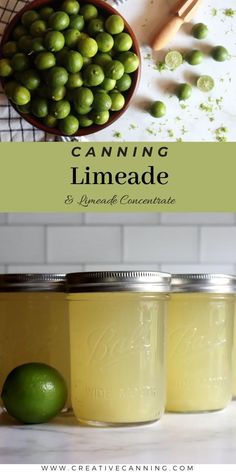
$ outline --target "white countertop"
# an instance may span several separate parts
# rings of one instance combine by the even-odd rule
[[[221,140],[236,141],[236,131],[235,127],[236,109],[236,16],[235,0],[212,0],[204,1],[196,16],[190,24],[185,24],[165,50],[158,53],[153,53],[149,45],[154,33],[167,16],[168,9],[176,0],[128,0],[122,5],[117,7],[133,28],[141,45],[142,59],[142,68],[141,81],[137,94],[128,110],[121,119],[106,129],[88,137],[92,141],[213,141]],[[168,49],[176,49],[183,52],[194,49],[201,49],[205,54],[204,62],[196,67],[185,63],[176,70],[159,72],[156,67],[156,63],[163,60]],[[186,102],[180,102],[173,92],[178,84],[184,82],[194,84],[198,75],[211,75],[215,81],[215,88],[209,93],[202,93],[194,85],[192,96]],[[214,61],[209,55],[211,48],[217,45],[225,46],[231,54],[231,59],[221,63]],[[154,119],[147,110],[154,100],[161,100],[166,104],[167,110],[166,116],[161,119]],[[204,40],[200,41],[192,37],[190,33],[193,23],[204,22],[209,27],[209,36]],[[232,17],[226,14],[229,8],[233,9],[235,13]],[[112,0],[107,1],[114,5]]]
[[[236,402],[232,402],[227,409],[219,412],[200,414],[165,414],[160,421],[146,426],[119,428],[94,428],[80,426],[74,417],[58,418],[48,424],[29,426],[14,424],[13,420],[4,415],[0,415],[0,464],[43,463],[63,463],[76,464],[93,463],[97,464],[134,463],[146,464],[185,463],[191,464],[198,463],[227,463],[236,464]]]

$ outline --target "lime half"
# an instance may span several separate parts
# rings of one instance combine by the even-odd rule
[[[171,70],[175,70],[177,68],[183,63],[183,59],[182,55],[179,51],[173,50],[167,53],[165,57],[165,63],[167,67]]]
[[[204,76],[200,76],[197,81],[197,87],[200,91],[205,92],[207,92],[211,91],[214,87],[214,81],[212,77],[211,76],[203,75]]]

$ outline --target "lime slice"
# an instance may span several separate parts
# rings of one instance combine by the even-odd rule
[[[205,75],[201,76],[200,76],[197,81],[197,86],[199,90],[203,92],[207,92],[211,91],[214,87],[214,81],[212,77]]]
[[[182,54],[178,51],[172,50],[167,53],[165,57],[165,63],[167,67],[171,70],[175,70],[177,68],[183,63],[183,59]]]

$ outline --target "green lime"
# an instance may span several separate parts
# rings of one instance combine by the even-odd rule
[[[84,128],[84,127],[88,127],[92,125],[93,123],[92,119],[90,118],[86,115],[80,115],[78,116],[79,120],[80,126]]]
[[[105,78],[104,73],[102,69],[99,65],[95,64],[91,64],[87,66],[83,72],[83,77],[86,84],[86,85],[93,86],[97,86],[101,84]]]
[[[197,81],[197,86],[199,90],[203,92],[207,92],[211,91],[214,87],[214,81],[212,77],[205,75],[201,76],[200,76]]]
[[[191,65],[200,65],[198,64],[202,63],[204,57],[203,53],[199,50],[193,50],[188,53],[185,58],[187,62]]]
[[[97,18],[98,14],[98,10],[97,9],[94,5],[90,4],[86,4],[81,7],[80,11],[83,16],[86,22],[92,19]]]
[[[129,74],[125,73],[124,73],[122,77],[116,82],[116,88],[121,92],[127,91],[131,86],[132,82],[132,80]]]
[[[49,6],[46,6],[44,7],[39,10],[39,14],[40,18],[44,20],[48,20],[49,18],[54,12],[53,8]]]
[[[15,55],[18,51],[17,43],[14,41],[9,41],[3,45],[2,52],[4,58],[9,58]]]
[[[98,50],[104,53],[111,51],[112,47],[113,49],[114,42],[113,38],[110,34],[105,32],[100,32],[96,37],[96,41],[98,46]]]
[[[77,112],[80,114],[81,107],[84,111],[84,109],[89,109],[91,106],[93,102],[94,98],[93,93],[90,89],[85,87],[81,87],[81,88],[75,90],[73,97],[74,101],[73,99],[74,106]]]
[[[30,102],[29,102],[25,105],[18,105],[17,107],[17,111],[18,109],[19,113],[24,114],[28,114],[32,111],[31,110]]]
[[[32,51],[33,47],[32,42],[33,38],[32,37],[28,35],[23,35],[25,36],[21,36],[18,41],[18,47],[21,52],[28,53]]]
[[[118,80],[123,76],[124,72],[124,66],[121,62],[116,60],[112,60],[107,63],[104,68],[105,74],[106,77],[109,78],[116,80]]]
[[[62,11],[57,11],[51,15],[49,19],[49,24],[50,26],[53,30],[62,31],[69,27],[70,22],[70,18],[67,13],[66,13]]]
[[[112,60],[111,56],[107,53],[99,53],[94,57],[93,62],[98,65],[99,65],[103,68],[107,62],[111,61]]]
[[[115,35],[121,33],[124,29],[124,22],[122,18],[118,15],[110,15],[106,20],[105,25],[106,29],[110,34]]]
[[[179,51],[173,50],[172,50],[168,52],[165,57],[165,63],[167,67],[171,70],[175,70],[177,68],[183,63],[183,59],[182,55]]]
[[[89,106],[85,107],[81,106],[76,106],[75,109],[77,113],[77,116],[81,115],[80,116],[86,115],[91,112],[92,108],[93,107],[87,107]]]
[[[23,53],[16,53],[13,57],[11,61],[11,65],[15,72],[16,71],[23,71],[29,68],[30,64],[30,62],[28,56]]]
[[[5,407],[9,414],[18,420],[24,423],[33,424],[46,422],[57,415],[62,409],[66,401],[67,395],[67,390],[65,382],[60,373],[55,369],[48,365],[40,363],[29,363],[18,366],[11,371],[4,383],[1,396]]]
[[[22,25],[18,25],[18,27],[17,25],[13,31],[12,35],[15,40],[19,40],[20,37],[28,34],[28,32],[26,28]]]
[[[108,78],[105,78],[103,82],[101,83],[100,87],[105,91],[110,91],[114,89],[116,85],[116,80]]]
[[[29,10],[25,12],[22,15],[21,19],[21,23],[26,27],[30,27],[31,24],[35,21],[39,19],[39,15],[37,11],[35,10]]]
[[[53,67],[56,63],[56,59],[54,55],[50,52],[40,52],[36,57],[34,62],[37,69],[41,70],[45,70]]]
[[[98,18],[97,18],[89,21],[87,29],[89,35],[94,36],[101,32],[104,32],[104,22],[102,19]]]
[[[112,105],[112,101],[109,95],[105,92],[98,92],[94,94],[93,109],[94,111],[99,112],[105,111],[110,109]]]
[[[58,101],[51,103],[50,108],[50,114],[58,119],[62,119],[66,118],[69,114],[71,109],[69,101],[65,100],[62,100]]]
[[[34,116],[39,117],[37,118],[42,118],[48,115],[48,104],[47,99],[38,97],[34,97],[31,101],[31,110]]]
[[[131,37],[128,33],[122,32],[115,36],[114,43],[114,49],[119,52],[123,52],[128,51],[131,49],[133,42]]]
[[[51,52],[57,52],[63,49],[65,44],[65,39],[63,34],[59,31],[51,31],[47,33],[44,39],[44,44],[46,49]]]
[[[110,97],[112,102],[111,111],[118,111],[122,109],[124,107],[125,103],[125,99],[123,95],[119,92],[114,90],[110,93]]]
[[[84,38],[79,38],[78,43],[78,49],[82,56],[89,57],[94,57],[96,54],[98,50],[98,46],[96,41],[95,40],[95,39],[88,37]]]
[[[165,104],[161,101],[155,101],[151,106],[150,111],[151,115],[155,118],[159,118],[163,117],[166,113],[166,108]]]
[[[66,69],[62,67],[58,66],[55,66],[48,71],[47,78],[47,83],[52,87],[65,85],[68,80],[68,73]]]
[[[60,120],[59,124],[59,128],[63,135],[68,136],[74,135],[78,130],[79,128],[79,123],[78,119],[74,116],[72,115],[68,115],[68,116],[61,120]]]
[[[73,28],[69,28],[71,29],[67,29],[64,33],[65,44],[66,46],[71,48],[75,48],[78,42],[78,39],[80,35],[80,33],[77,29]]]
[[[105,111],[101,112],[92,112],[89,116],[90,119],[97,125],[103,125],[108,122],[110,115],[109,116],[109,111]]]
[[[128,51],[120,54],[117,58],[124,66],[124,71],[127,73],[131,73],[137,70],[139,66],[139,60],[138,56],[135,53]]]
[[[75,0],[66,0],[62,3],[61,8],[61,9],[67,13],[69,15],[77,14],[78,13],[80,8],[80,4]]]
[[[50,115],[48,115],[43,118],[43,124],[48,127],[51,128],[56,128],[58,120],[54,116]]]
[[[83,81],[82,76],[80,72],[76,72],[78,73],[70,74],[68,80],[66,84],[67,89],[73,89],[77,88],[82,87],[83,83]]]
[[[30,34],[34,37],[40,37],[44,36],[45,32],[46,32],[47,28],[46,22],[42,20],[37,20],[33,22],[30,27]]]
[[[36,70],[32,69],[29,69],[21,73],[21,81],[24,86],[29,90],[31,91],[36,89],[39,87],[40,83],[40,76],[38,72]]]
[[[30,103],[31,95],[29,91],[27,88],[19,84],[16,84],[12,90],[11,100],[17,105],[26,105],[29,101]]]
[[[37,38],[33,38],[31,45],[32,45],[32,50],[35,52],[40,52],[45,51],[44,42],[44,38],[40,37],[35,37]]]
[[[208,34],[209,31],[207,26],[205,24],[201,23],[198,23],[194,25],[192,29],[192,35],[197,39],[201,40],[206,38]]]
[[[219,61],[217,62],[222,62],[228,59],[229,59],[229,53],[227,49],[225,47],[221,46],[217,46],[212,49],[211,54],[214,60]]]
[[[69,28],[71,29],[75,29],[79,31],[82,31],[84,27],[85,23],[84,19],[82,15],[73,15],[70,17],[70,21]]]
[[[191,96],[192,92],[192,88],[189,84],[183,83],[179,85],[177,89],[177,96],[179,99],[180,100],[185,100],[189,98]]]
[[[51,88],[50,88],[48,92],[48,97],[54,101],[58,101],[63,99],[64,98],[66,94],[66,90],[65,86],[56,86]]]
[[[69,73],[74,73],[78,72],[82,69],[83,65],[83,59],[82,55],[78,52],[77,51],[69,50],[65,55],[63,63],[66,69]]]
[[[2,59],[0,59],[0,77],[8,77],[13,74],[13,70],[10,59],[4,58]]]

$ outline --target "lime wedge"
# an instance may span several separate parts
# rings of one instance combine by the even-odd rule
[[[183,63],[183,59],[182,55],[179,51],[173,50],[167,53],[165,57],[165,63],[167,67],[171,70],[175,70],[177,68]]]
[[[201,76],[200,76],[197,81],[197,86],[199,90],[203,92],[207,92],[211,91],[214,87],[214,81],[212,77],[205,75]]]

